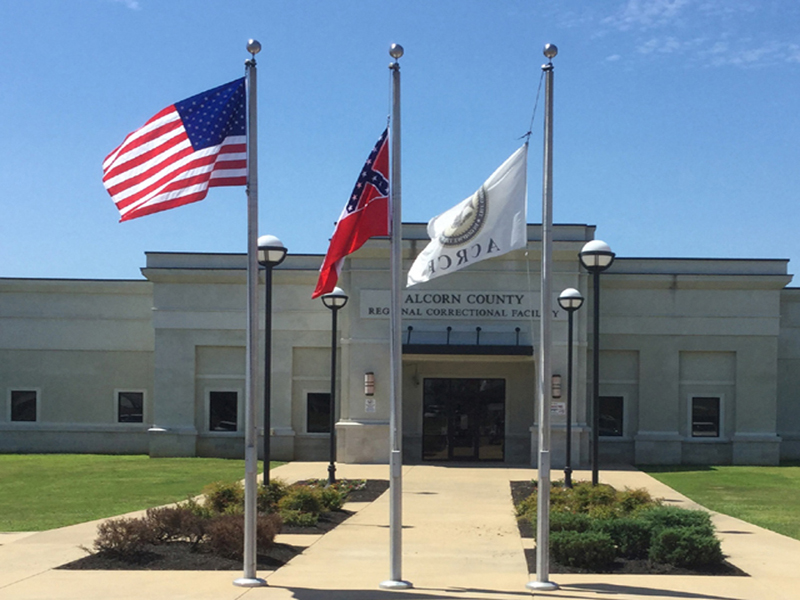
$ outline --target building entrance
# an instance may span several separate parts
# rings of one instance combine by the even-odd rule
[[[505,379],[431,378],[425,378],[423,385],[423,460],[434,461],[450,460],[459,461],[504,461],[505,423]]]

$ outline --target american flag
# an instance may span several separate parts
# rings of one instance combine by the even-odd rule
[[[337,223],[326,255],[321,268],[317,285],[312,295],[314,299],[334,290],[345,257],[360,248],[370,237],[389,235],[389,165],[388,128],[382,134],[369,156],[362,170],[351,195],[342,212]]]
[[[122,143],[107,156],[103,164],[103,182],[121,214],[120,222],[202,200],[206,196],[209,187],[246,185],[247,181],[245,78],[241,78],[171,105],[158,113],[140,128],[128,135]]]

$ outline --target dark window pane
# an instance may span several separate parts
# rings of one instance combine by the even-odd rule
[[[18,390],[11,391],[11,421],[23,421],[34,422],[37,420],[36,407],[36,391]]]
[[[118,421],[121,423],[143,423],[143,402],[144,394],[141,392],[119,392],[118,397]]]
[[[330,433],[330,393],[307,393],[307,433]]]
[[[692,399],[692,437],[719,437],[720,433],[720,399],[717,397],[696,397]]]
[[[209,427],[210,431],[237,431],[238,405],[238,393],[230,391],[212,391],[210,394],[210,412]]]
[[[608,396],[599,398],[599,436],[617,437],[623,435],[623,408],[624,402],[622,397],[611,397]]]

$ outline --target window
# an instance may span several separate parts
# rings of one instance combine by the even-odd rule
[[[209,394],[209,430],[219,432],[234,432],[238,430],[238,392],[234,391],[211,391]]]
[[[692,437],[720,437],[720,397],[693,397],[691,400],[691,421]]]
[[[306,429],[307,433],[330,433],[330,393],[307,393],[307,410]]]
[[[11,390],[11,421],[26,422],[35,422],[37,419],[37,392],[34,390]]]
[[[143,423],[144,392],[120,391],[117,394],[118,423]]]
[[[624,402],[622,396],[601,396],[599,399],[599,436],[612,437],[621,437],[623,434],[623,408]]]

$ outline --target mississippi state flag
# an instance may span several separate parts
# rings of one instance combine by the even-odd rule
[[[128,135],[119,147],[110,153],[103,163],[103,183],[116,205],[123,221],[203,200],[209,187],[246,185],[247,180],[245,79],[241,78],[171,105],[158,113],[140,128]]]
[[[338,220],[328,250],[321,268],[317,285],[312,295],[312,299],[332,291],[336,285],[344,257],[357,250],[372,236],[385,236],[389,234],[389,190],[388,127],[382,134],[368,158],[357,181],[353,191]]]

